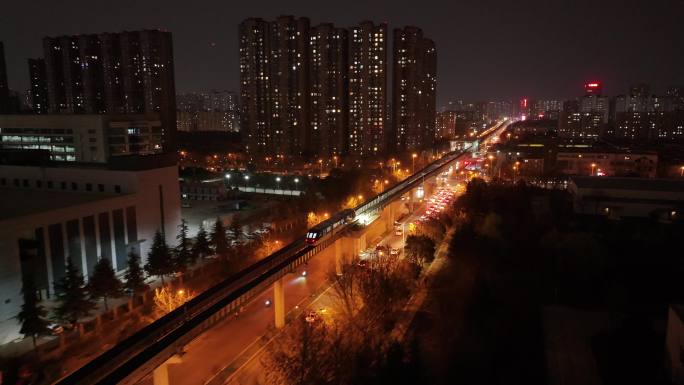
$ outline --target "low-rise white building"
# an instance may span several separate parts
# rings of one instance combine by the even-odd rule
[[[51,297],[54,293],[54,283],[65,275],[66,258],[71,258],[81,269],[84,276],[88,276],[99,258],[108,258],[117,272],[125,270],[128,251],[135,251],[140,255],[144,264],[155,232],[161,229],[170,243],[174,240],[180,219],[180,195],[175,154],[120,157],[105,164],[58,163],[50,162],[40,165],[27,166],[0,164],[0,300],[1,305],[0,317],[3,321],[17,315],[21,305],[21,274],[33,274],[42,296]]]

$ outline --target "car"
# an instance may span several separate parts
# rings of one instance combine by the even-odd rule
[[[393,248],[391,249],[390,250],[390,255],[393,256],[398,256],[399,254],[399,249]]]
[[[397,228],[396,230],[395,228],[395,235],[398,236],[402,236],[403,232],[401,228]]]
[[[52,335],[59,335],[63,333],[64,332],[64,328],[62,325],[55,323],[51,323],[48,325],[48,329]]]
[[[307,312],[305,316],[305,321],[309,323],[311,323],[315,322],[320,319],[320,315],[315,311],[312,310],[312,311]]]

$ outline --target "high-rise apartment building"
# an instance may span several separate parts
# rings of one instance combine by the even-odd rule
[[[310,79],[310,133],[307,145],[308,153],[326,158],[347,153],[348,117],[349,106],[348,101],[348,33],[346,29],[335,27],[331,24],[327,23],[312,27],[310,34],[309,58],[311,67],[309,71]]]
[[[0,113],[7,113],[9,109],[9,91],[7,79],[6,66],[4,51],[4,45],[0,40]]]
[[[456,125],[458,114],[456,111],[446,110],[448,111],[444,111],[436,113],[435,126],[435,134],[436,138],[441,139],[451,139],[455,137],[456,133]]]
[[[391,150],[398,151],[412,151],[425,149],[434,145],[435,133],[436,75],[436,49],[433,41],[424,37],[421,29],[413,26],[408,26],[401,29],[394,29],[393,66],[393,133],[390,137]]]
[[[45,60],[40,58],[35,59],[28,59],[30,83],[29,98],[32,111],[36,114],[44,114],[48,113],[48,103]]]
[[[292,16],[282,16],[272,23],[256,18],[245,19],[240,25],[239,31],[242,127],[246,134],[246,148],[249,155],[254,158],[264,154],[294,156],[302,155],[305,148],[309,124],[308,113],[309,100],[308,73],[309,20],[305,18],[296,18]]]
[[[349,62],[349,154],[360,157],[373,156],[385,153],[387,144],[386,110],[387,104],[386,86],[387,82],[387,24],[383,23],[377,25],[369,21],[363,21],[358,26],[350,27]]]
[[[259,18],[251,18],[243,21],[239,26],[240,103],[241,128],[244,133],[243,138],[247,155],[253,157],[260,154],[269,153],[271,149],[271,120],[276,117],[271,113],[271,92],[269,76],[271,67],[269,63],[270,47],[270,32],[269,23]]]
[[[275,21],[270,23],[269,63],[270,67],[269,78],[272,101],[271,138],[271,154],[297,156],[302,155],[306,143],[309,126],[309,99],[308,74],[309,68],[308,54],[310,22],[308,18],[296,18],[292,16],[280,16]]]
[[[607,126],[609,113],[609,101],[607,97],[602,96],[602,85],[597,82],[591,82],[584,85],[585,95],[577,100],[564,102],[559,122],[559,136],[564,137],[595,139],[602,135]]]
[[[177,104],[177,125],[178,131],[204,131],[235,132],[239,132],[239,115],[237,97],[235,93],[227,91],[213,90],[207,92],[195,92],[179,94],[176,98]]]
[[[157,30],[145,30],[43,38],[43,44],[49,113],[72,114],[151,114],[159,116],[163,132],[163,146],[165,151],[175,151],[176,141],[176,119],[174,65],[171,33]]]

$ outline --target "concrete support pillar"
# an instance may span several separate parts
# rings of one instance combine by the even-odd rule
[[[342,269],[343,263],[343,259],[344,257],[342,251],[342,242],[343,242],[345,238],[338,238],[334,243],[335,260],[335,264],[336,274],[338,275],[342,275],[343,273]]]
[[[158,367],[154,369],[153,374],[153,385],[168,385],[170,384],[169,380],[168,365],[173,364],[177,364],[182,362],[181,357],[177,355],[174,355]]]
[[[273,301],[275,316],[275,324],[276,328],[283,328],[285,325],[285,304],[283,278],[280,278],[274,282],[274,296]]]

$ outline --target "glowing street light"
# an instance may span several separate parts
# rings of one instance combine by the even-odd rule
[[[684,166],[681,166],[680,169],[680,177],[684,177]]]
[[[594,176],[594,171],[596,167],[596,163],[591,163],[591,176]]]
[[[245,185],[245,191],[247,190],[248,182],[250,178],[249,175],[244,175]]]
[[[293,181],[295,184],[295,189],[296,191],[299,182],[299,178],[294,178]],[[293,192],[291,192],[291,195],[293,195]]]
[[[276,180],[278,190],[280,190],[280,186],[281,178],[282,177],[278,176],[275,178],[275,182]]]
[[[412,173],[415,173],[415,159],[416,159],[418,155],[415,153],[413,153],[412,156]]]

